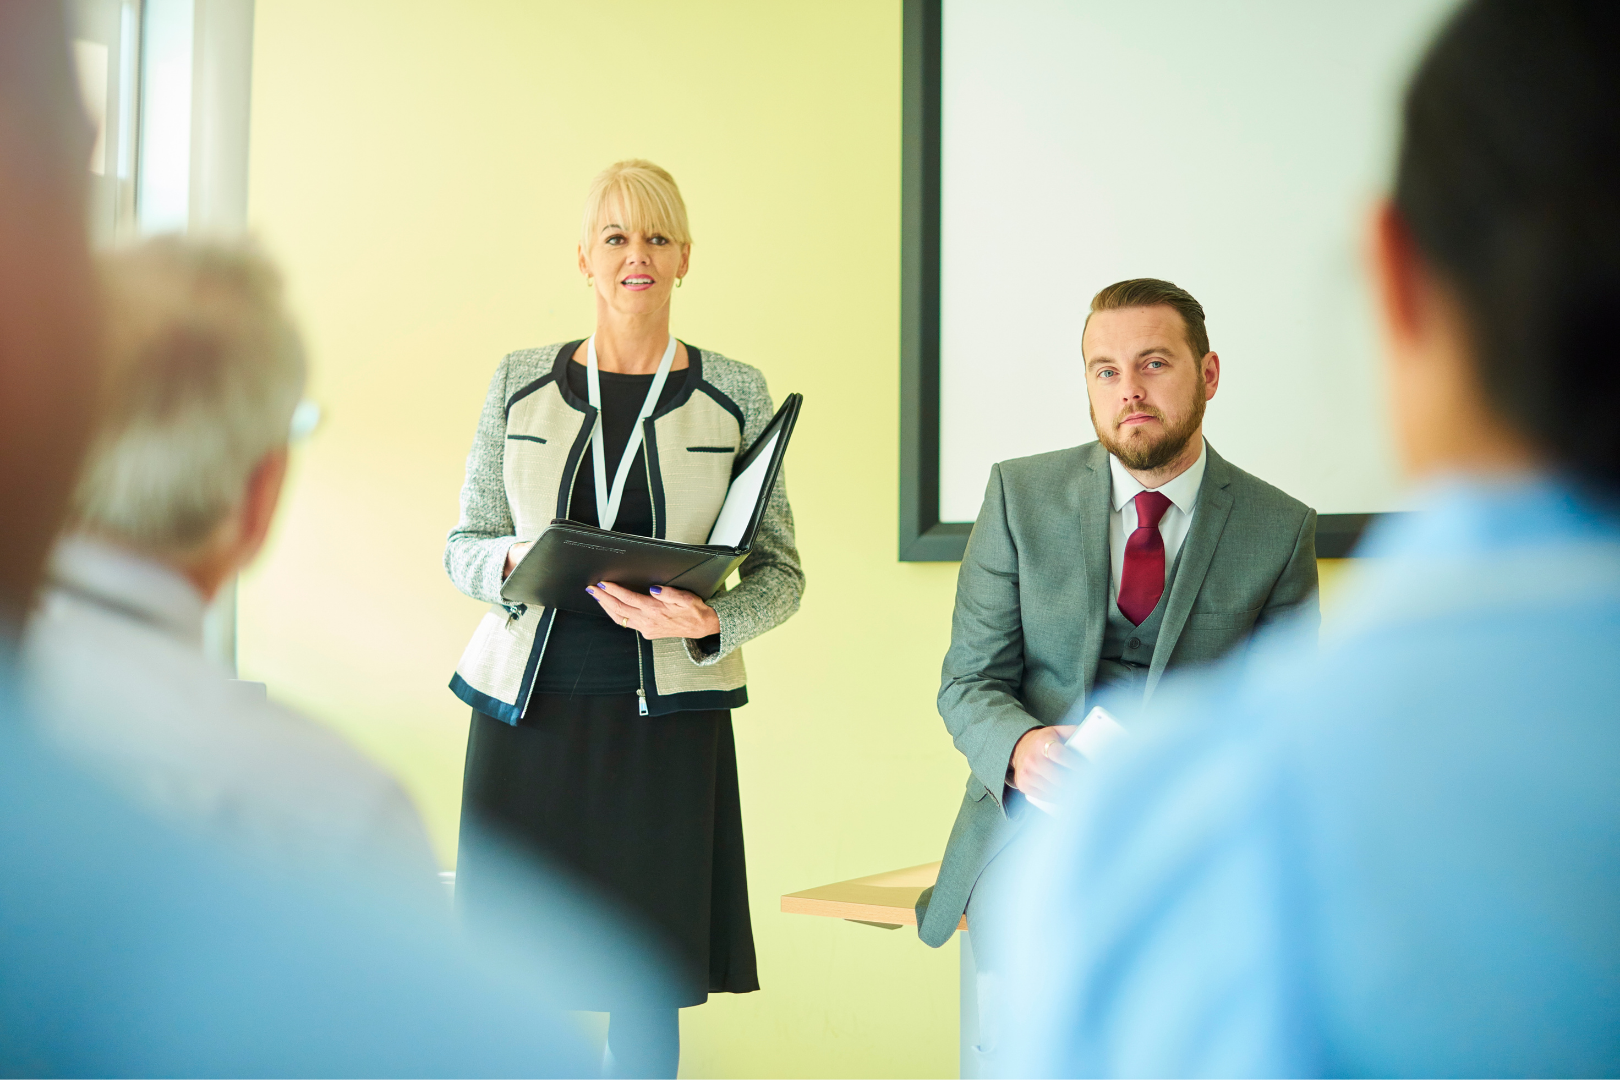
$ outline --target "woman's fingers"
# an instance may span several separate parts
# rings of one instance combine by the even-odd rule
[[[663,605],[676,608],[688,608],[694,605],[698,600],[697,596],[690,592],[676,588],[665,586],[654,586],[648,591]]]
[[[586,590],[596,600],[603,611],[616,621],[619,621],[628,614],[629,609],[605,591],[590,585]]]
[[[707,606],[691,592],[662,586],[657,593],[645,594],[634,592],[613,583],[596,583],[587,589],[613,621],[639,631],[649,640],[670,637],[701,637],[712,631],[703,617],[707,612]]]
[[[639,611],[648,609],[654,606],[654,601],[652,597],[631,591],[613,583],[600,582],[591,587],[594,591],[603,592],[623,606]]]

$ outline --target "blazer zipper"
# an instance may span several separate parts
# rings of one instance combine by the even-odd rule
[[[648,716],[649,712],[645,684],[645,678],[642,659],[642,653],[639,637],[636,643],[638,667],[638,688],[636,692],[638,700],[638,712],[640,716]]]

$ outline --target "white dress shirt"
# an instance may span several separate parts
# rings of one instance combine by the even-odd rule
[[[1117,601],[1124,565],[1126,542],[1139,523],[1134,498],[1144,490],[1158,490],[1172,502],[1158,523],[1164,544],[1166,581],[1172,572],[1180,548],[1188,533],[1196,507],[1207,460],[1207,452],[1201,438],[1199,456],[1189,468],[1157,489],[1147,489],[1130,474],[1114,455],[1109,456],[1112,484],[1112,511],[1110,515],[1111,601]]]
[[[184,576],[161,564],[99,541],[67,537],[53,554],[48,588],[25,633],[23,663],[36,715],[49,737],[73,757],[158,814],[211,835],[259,864],[303,875],[341,872],[419,882],[425,894],[437,894],[436,864],[414,805],[397,783],[334,732],[266,699],[260,685],[231,680],[201,653],[204,599]]]

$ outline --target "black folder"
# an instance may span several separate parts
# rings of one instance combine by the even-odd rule
[[[603,580],[643,594],[653,585],[681,588],[706,600],[715,594],[732,571],[746,559],[775,484],[804,397],[799,393],[790,394],[753,445],[734,462],[731,485],[707,544],[687,544],[597,528],[567,519],[553,519],[502,584],[503,600],[589,613],[601,611],[585,588]]]

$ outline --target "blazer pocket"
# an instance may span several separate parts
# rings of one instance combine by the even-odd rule
[[[971,801],[980,801],[989,794],[988,788],[976,777],[970,774],[966,787],[966,796]]]
[[[1243,611],[1226,613],[1220,612],[1194,612],[1189,615],[1187,626],[1192,629],[1207,629],[1212,630],[1235,629],[1242,630],[1251,628],[1262,609],[1256,608]]]

